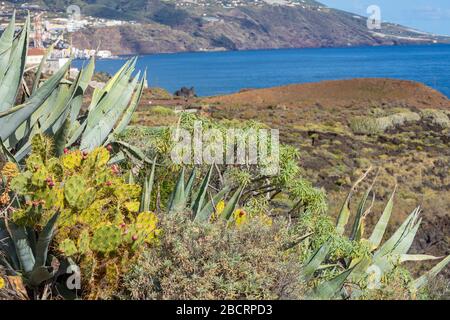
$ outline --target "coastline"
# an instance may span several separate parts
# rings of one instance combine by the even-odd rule
[[[328,48],[280,49],[213,52],[187,52],[163,54],[140,55],[137,63],[139,68],[148,69],[148,82],[150,86],[164,88],[172,93],[183,87],[194,87],[198,96],[212,96],[235,93],[245,88],[267,88],[297,83],[319,82],[325,80],[341,80],[357,78],[388,78],[402,80],[410,80],[423,83],[450,97],[450,80],[445,75],[450,72],[450,45],[437,45],[401,46],[377,46]],[[122,61],[130,57],[126,55],[114,59],[98,60],[97,71],[112,74],[118,70]],[[80,67],[86,62],[83,60],[75,60],[74,67]]]
[[[206,53],[204,54],[219,53],[246,52],[283,51],[311,50],[324,49],[354,49],[377,48],[387,48],[406,47],[410,48],[415,47],[429,47],[450,46],[450,42],[448,43],[427,43],[419,44],[421,43],[409,44],[381,45],[373,45],[351,46],[327,46],[309,47],[269,48],[248,49],[224,50],[209,50],[189,51],[157,52],[148,52],[150,53],[137,52],[134,54],[119,54],[109,58],[95,58],[100,61],[115,60],[125,60],[131,57],[139,57],[163,55],[197,54]],[[75,59],[78,60],[89,60],[87,59]]]

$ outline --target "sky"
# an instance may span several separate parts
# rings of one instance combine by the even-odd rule
[[[371,5],[378,5],[381,10],[381,20],[387,21],[419,29],[420,30],[445,35],[450,35],[450,0],[317,0],[320,2],[331,7],[340,9],[356,13],[367,16],[367,8]]]

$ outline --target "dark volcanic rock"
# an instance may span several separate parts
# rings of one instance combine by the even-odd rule
[[[197,97],[194,87],[189,88],[185,87],[180,88],[182,89],[176,91],[174,94],[174,96],[179,97],[188,98],[192,98]]]

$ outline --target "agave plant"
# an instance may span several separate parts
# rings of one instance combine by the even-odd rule
[[[132,115],[139,103],[144,86],[145,74],[141,78],[139,72],[134,78],[136,59],[129,60],[102,89],[95,89],[88,111],[87,115],[80,116],[84,95],[95,70],[95,62],[93,58],[72,82],[66,78],[71,64],[71,60],[46,81],[41,81],[42,70],[46,62],[44,57],[37,70],[32,90],[28,90],[23,79],[30,31],[30,17],[28,17],[21,31],[15,36],[15,17],[13,16],[10,23],[0,38],[0,138],[3,154],[9,157],[13,156],[19,162],[28,155],[31,149],[31,139],[38,133],[43,133],[55,139],[56,152],[62,155],[63,149],[78,145],[83,150],[90,151],[99,146],[113,141],[115,135],[119,134],[129,123]],[[25,90],[25,101],[19,105],[15,104],[22,86]],[[48,56],[52,48],[45,55]]]
[[[48,222],[36,238],[35,230],[17,225],[5,218],[0,218],[0,263],[6,270],[7,274],[14,276],[21,275],[29,287],[37,287],[56,276],[57,270],[48,265],[48,250],[54,234],[56,221],[59,215],[57,212]]]
[[[218,203],[225,198],[232,190],[230,186],[225,186],[213,196],[208,192],[214,166],[211,166],[196,190],[194,186],[197,174],[195,167],[189,176],[187,183],[185,178],[187,170],[183,167],[180,173],[175,187],[169,199],[167,206],[167,212],[170,214],[185,211],[191,211],[193,220],[201,223],[205,223],[209,221],[216,210]],[[142,190],[141,208],[141,212],[150,211],[150,204],[151,194],[155,177],[155,169],[157,164],[155,159],[152,165],[151,173],[145,178]],[[230,219],[238,204],[240,198],[246,185],[241,185],[231,196],[227,204],[221,212],[221,217],[226,220]]]
[[[413,261],[437,260],[443,258],[429,255],[408,253],[412,245],[421,223],[420,208],[416,208],[404,221],[398,229],[383,243],[382,241],[384,237],[393,211],[395,190],[392,194],[379,220],[369,236],[365,237],[364,232],[365,220],[371,209],[371,205],[367,208],[368,200],[375,183],[372,183],[361,199],[356,212],[354,222],[350,230],[349,240],[363,242],[369,247],[370,254],[356,259],[349,259],[343,263],[348,268],[332,280],[321,283],[309,296],[315,299],[330,299],[339,297],[346,282],[358,284],[365,280],[372,272],[376,272],[379,279],[390,272],[397,266],[404,262]],[[310,280],[317,271],[321,269],[331,250],[330,241],[325,244],[318,248],[304,266],[303,274],[306,281]],[[353,186],[346,199],[339,214],[336,229],[339,236],[344,236],[351,213],[350,208],[350,201],[356,188],[367,176],[370,169]],[[411,282],[409,289],[413,295],[424,286],[450,263],[450,256],[447,257],[421,277]],[[362,290],[352,290],[351,298],[357,298],[362,294]]]

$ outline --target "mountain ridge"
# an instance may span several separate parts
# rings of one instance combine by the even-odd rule
[[[383,23],[381,30],[368,30],[367,25],[367,18],[359,15],[327,7],[320,3],[312,0],[267,0],[263,3],[255,0],[238,0],[239,5],[231,6],[232,1],[224,0],[172,1],[150,0],[139,0],[130,2],[118,0],[92,0],[86,1],[42,0],[35,2],[49,9],[63,11],[69,3],[79,5],[83,14],[105,18],[127,20],[135,20],[138,24],[128,24],[114,27],[85,29],[73,34],[73,45],[82,48],[95,48],[101,43],[102,49],[109,50],[118,55],[194,51],[237,50],[258,49],[321,47],[369,46],[416,44],[450,43],[450,37],[438,36],[390,23]]]

